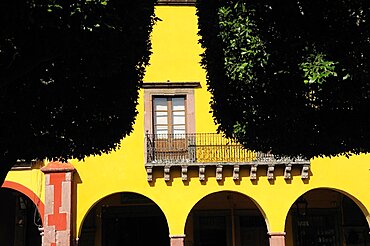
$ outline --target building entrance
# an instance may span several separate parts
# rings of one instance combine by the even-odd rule
[[[151,200],[141,195],[134,193],[116,193],[101,200],[89,213],[84,222],[81,235],[79,242],[79,246],[112,246],[133,245],[137,246],[156,245],[170,245],[169,232],[165,216],[158,206]]]
[[[5,188],[0,188],[0,215],[1,219],[0,224],[0,244],[10,246],[41,246],[41,237],[38,228],[42,226],[42,222],[38,211],[35,205],[28,197],[17,191]]]
[[[186,225],[186,232],[185,245],[202,246],[268,246],[269,244],[265,220],[255,204],[247,197],[235,192],[219,192],[206,197],[196,204],[189,215]]]

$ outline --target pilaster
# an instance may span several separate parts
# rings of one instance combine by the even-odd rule
[[[71,246],[72,230],[71,232],[72,225],[72,200],[73,176],[75,169],[70,163],[51,162],[41,169],[45,174],[45,201],[44,224],[44,234],[42,246]]]
[[[171,240],[170,245],[173,246],[184,246],[184,241],[185,235],[170,235],[170,242]]]
[[[270,232],[268,233],[269,237],[270,246],[285,246],[285,237],[286,233],[284,232]]]

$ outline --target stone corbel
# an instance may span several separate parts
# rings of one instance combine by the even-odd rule
[[[206,170],[205,166],[199,166],[199,179],[200,181],[204,181],[205,179],[205,168]]]
[[[301,177],[303,179],[308,179],[309,177],[309,172],[310,166],[308,165],[304,165],[302,166]]]
[[[274,178],[274,169],[275,169],[273,165],[269,165],[267,168],[267,179],[269,180],[273,180]]]
[[[164,165],[164,180],[166,181],[170,181],[170,166],[166,165],[165,167]]]
[[[238,165],[234,165],[233,170],[233,180],[239,180],[240,174],[239,175],[240,171],[240,166]]]
[[[188,171],[188,167],[185,165],[184,164],[181,168],[181,172],[182,180],[185,181],[188,179],[188,173],[187,175]]]
[[[289,164],[285,166],[284,173],[284,179],[289,180],[292,178],[291,172],[292,168],[293,167]]]
[[[217,181],[221,181],[222,179],[223,166],[221,165],[217,165],[216,170],[216,179]]]
[[[153,166],[146,166],[147,177],[147,181],[150,182],[154,181],[153,180],[153,176],[152,174],[153,170]]]
[[[257,165],[253,165],[252,167],[251,165],[250,174],[250,179],[252,180],[256,180],[257,178]]]

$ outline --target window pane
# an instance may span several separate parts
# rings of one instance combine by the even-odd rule
[[[158,130],[166,130],[167,131],[168,130],[168,126],[166,125],[157,125],[156,128]]]
[[[167,117],[156,117],[156,122],[154,123],[159,124],[167,124]]]
[[[154,114],[156,114],[156,116],[166,116],[167,117],[168,112],[166,111],[158,111]]]
[[[167,98],[154,98],[154,109],[157,110],[167,110]]]
[[[176,134],[185,134],[185,125],[174,125],[173,128],[173,133]]]
[[[173,128],[176,129],[180,129],[178,130],[183,129],[185,130],[185,125],[174,125]]]
[[[168,124],[168,121],[167,112],[156,112],[155,115],[156,113],[155,118],[155,124]]]
[[[173,117],[173,124],[185,124],[185,116],[183,115],[178,116],[174,114]]]
[[[167,134],[168,132],[168,126],[157,125],[155,128],[155,133],[158,134]]]
[[[180,98],[172,98],[173,111],[174,110],[185,110],[185,102],[184,98],[178,97]]]
[[[175,116],[185,116],[185,111],[174,111],[173,114]]]

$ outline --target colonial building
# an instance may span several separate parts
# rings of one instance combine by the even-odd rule
[[[140,95],[138,113],[133,134],[122,140],[120,149],[108,154],[87,158],[83,161],[70,160],[68,164],[43,162],[19,163],[8,175],[0,193],[1,201],[0,245],[21,246],[32,245],[54,246],[83,245],[92,246],[142,245],[203,246],[253,246],[260,245],[283,246],[319,246],[370,245],[369,229],[370,221],[370,155],[355,155],[348,157],[301,159],[276,159],[273,155],[246,150],[233,140],[223,138],[216,130],[209,104],[212,95],[207,91],[205,71],[200,66],[201,47],[198,43],[196,7],[186,1],[162,1],[156,8],[156,14],[160,19],[155,26],[152,34],[153,52]]]

